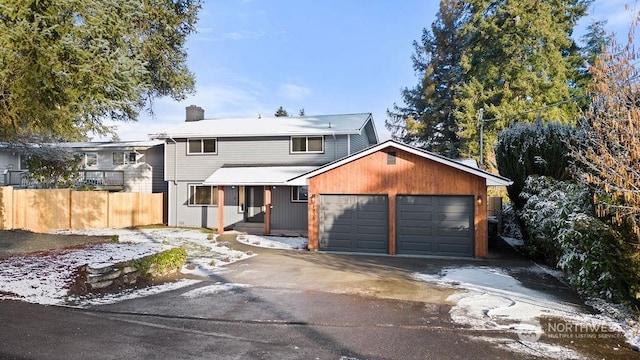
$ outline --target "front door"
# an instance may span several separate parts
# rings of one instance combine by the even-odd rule
[[[245,217],[247,222],[253,222],[260,223],[264,222],[264,186],[253,186],[246,188],[246,205],[247,203]]]

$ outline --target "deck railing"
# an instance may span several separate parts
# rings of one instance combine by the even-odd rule
[[[86,185],[93,186],[100,189],[124,188],[124,171],[108,170],[84,170],[81,174],[81,182]]]
[[[80,177],[77,186],[81,186],[84,185],[94,187],[100,190],[124,190],[124,171],[110,170],[84,170],[80,172]],[[18,188],[36,188],[47,187],[26,177],[27,171],[23,170],[6,170],[3,175],[1,185],[8,186],[12,186]]]

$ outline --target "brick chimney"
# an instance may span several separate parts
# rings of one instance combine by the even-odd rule
[[[194,105],[191,105],[186,107],[186,122],[204,120],[204,109],[198,106]]]

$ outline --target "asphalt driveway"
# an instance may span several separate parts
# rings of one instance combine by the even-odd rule
[[[561,302],[581,305],[581,301],[575,292],[553,276],[529,272],[532,262],[507,249],[492,252],[489,259],[481,260],[352,255],[278,250],[250,247],[237,242],[231,233],[218,240],[229,241],[234,249],[251,250],[259,256],[227,265],[224,269],[188,287],[151,296],[80,309],[36,305],[10,301],[0,301],[0,344],[0,358],[79,359],[90,357],[98,359],[132,358],[189,359],[456,359],[480,358],[511,359],[547,358],[545,354],[512,352],[508,345],[521,343],[512,330],[480,331],[454,323],[451,318],[452,303],[447,300],[455,290],[415,279],[415,273],[438,274],[446,267],[487,266],[503,269],[527,287],[551,294]],[[638,358],[638,353],[610,342],[580,342],[558,340],[562,345],[579,352],[583,358]]]

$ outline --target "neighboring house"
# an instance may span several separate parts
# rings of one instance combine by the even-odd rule
[[[146,193],[167,192],[167,185],[163,178],[164,174],[164,147],[162,141],[153,140],[149,141],[95,142],[75,142],[59,143],[54,145],[64,148],[68,148],[80,155],[82,164],[80,177],[82,183],[98,190],[137,192]],[[10,185],[24,188],[38,186],[35,184],[29,183],[24,176],[27,171],[22,163],[24,156],[24,146],[18,146],[7,144],[0,144],[0,185]]]
[[[151,136],[165,141],[165,179],[168,183],[168,225],[173,226],[191,226],[216,228],[220,231],[224,228],[236,227],[244,223],[258,223],[268,234],[272,229],[298,231],[306,233],[308,225],[307,216],[307,183],[290,183],[289,180],[331,162],[367,148],[379,142],[371,113],[293,117],[265,117],[230,119],[204,119],[204,109],[194,106],[189,106],[185,123],[164,133]]]

